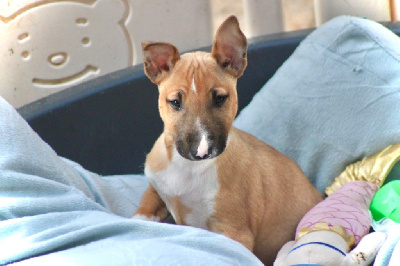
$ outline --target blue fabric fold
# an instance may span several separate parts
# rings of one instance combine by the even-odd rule
[[[374,230],[378,232],[382,232],[386,233],[387,237],[386,241],[384,243],[380,249],[373,266],[393,266],[398,265],[400,258],[400,246],[399,242],[400,238],[400,224],[397,223],[389,219],[383,219],[377,222],[373,221],[372,225]]]
[[[38,136],[9,104],[0,98],[0,264],[12,263],[26,265],[141,265],[145,264],[156,265],[178,264],[193,265],[203,264],[212,265],[261,265],[260,261],[242,245],[221,235],[195,228],[129,219],[137,207],[141,197],[148,184],[147,179],[142,175],[115,176],[103,177],[86,170],[76,163],[60,157]]]
[[[400,78],[400,40],[394,33],[377,23],[370,20],[344,16],[337,18],[325,24],[310,34],[253,99],[249,105],[240,113],[235,122],[235,126],[253,134],[297,162],[321,193],[346,166],[366,156],[371,155],[394,143],[400,142]]]

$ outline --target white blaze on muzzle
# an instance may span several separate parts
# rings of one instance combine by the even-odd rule
[[[207,133],[204,129],[200,123],[200,121],[198,117],[196,123],[196,124],[200,133],[201,133],[201,139],[198,147],[196,156],[197,156],[201,158],[205,157],[208,153],[209,146],[207,138],[208,138],[208,134]]]
[[[196,156],[203,158],[204,156],[208,154],[208,145],[207,138],[206,134],[202,134],[202,137],[198,147]]]

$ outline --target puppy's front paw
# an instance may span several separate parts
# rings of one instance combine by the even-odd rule
[[[132,219],[136,219],[148,221],[160,222],[160,217],[156,216],[148,216],[141,214],[134,214],[132,217]]]

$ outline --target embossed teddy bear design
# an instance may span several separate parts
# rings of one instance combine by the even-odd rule
[[[18,108],[18,97],[27,97],[38,98],[52,92],[66,88],[85,80],[95,77],[100,74],[110,72],[130,66],[133,62],[133,55],[132,42],[125,26],[129,13],[128,0],[120,0],[114,1],[100,0],[26,1],[25,5],[20,4],[7,8],[0,8],[0,38],[7,41],[0,48],[1,61],[0,66],[9,70],[0,72],[0,81],[2,85],[2,95],[5,99],[14,102]],[[36,89],[30,92],[25,89],[33,86]],[[23,95],[19,96],[19,89]]]

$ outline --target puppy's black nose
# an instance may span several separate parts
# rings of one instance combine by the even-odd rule
[[[203,157],[202,157],[195,155],[194,156],[195,160],[199,160],[208,159],[210,156],[209,152],[208,154],[203,155]]]
[[[210,158],[212,154],[212,147],[209,147],[206,153],[202,152],[204,153],[199,153],[198,150],[192,150],[190,151],[191,157],[195,160],[202,160]]]

